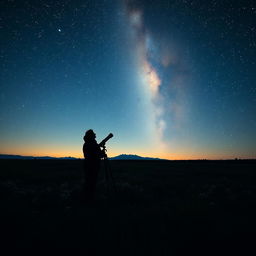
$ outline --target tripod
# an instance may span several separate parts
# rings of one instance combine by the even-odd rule
[[[106,152],[107,150],[105,145],[102,146],[104,154],[103,159],[104,166],[105,172],[105,181],[108,187],[108,189],[109,191],[111,187],[112,188],[116,194],[117,191],[115,181],[113,177],[111,168],[109,160]]]

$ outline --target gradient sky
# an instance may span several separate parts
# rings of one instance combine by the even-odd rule
[[[192,1],[186,0],[180,1],[158,0],[152,1],[72,0],[54,1],[10,0],[0,2],[0,153],[5,154],[68,156],[82,157],[83,134],[86,130],[92,128],[96,132],[98,143],[111,132],[115,135],[107,144],[109,156],[125,153],[173,159],[197,159],[256,158],[256,1]]]

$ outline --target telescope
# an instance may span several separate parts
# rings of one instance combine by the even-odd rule
[[[104,147],[106,142],[111,138],[113,137],[113,135],[111,132],[106,138],[102,140],[99,144],[100,147]]]

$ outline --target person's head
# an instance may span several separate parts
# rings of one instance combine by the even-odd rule
[[[84,141],[91,140],[95,139],[96,137],[96,135],[92,129],[88,129],[90,130],[87,130],[84,137]]]

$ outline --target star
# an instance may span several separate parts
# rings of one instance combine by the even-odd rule
[[[58,32],[62,32],[63,31],[59,28],[58,27]]]

